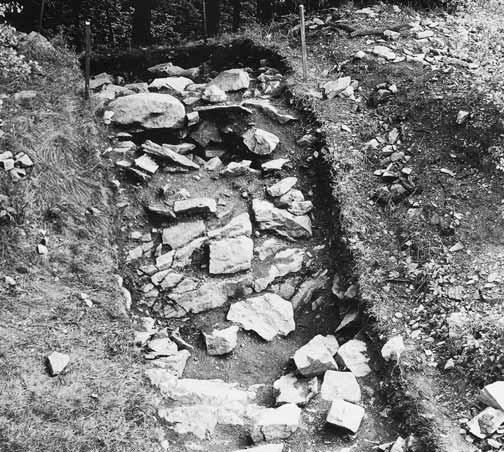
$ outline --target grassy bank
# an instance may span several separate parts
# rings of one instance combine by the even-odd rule
[[[113,243],[113,207],[108,195],[107,171],[101,167],[99,154],[106,146],[82,97],[81,89],[83,83],[75,55],[61,47],[55,52],[28,51],[26,57],[37,62],[38,69],[26,78],[12,78],[2,85],[3,105],[2,113],[4,134],[0,141],[2,151],[25,152],[35,162],[25,178],[16,182],[1,169],[0,185],[3,207],[9,214],[2,217],[0,247],[0,335],[0,449],[7,452],[24,451],[151,451],[157,448],[150,421],[152,414],[137,358],[131,346],[131,329],[114,273],[116,264]],[[45,357],[55,350],[70,355],[70,364],[58,377],[49,377]],[[13,95],[22,90],[33,90],[37,95],[23,100]],[[36,246],[41,243],[47,244],[48,255],[38,255]],[[83,293],[89,296],[93,306],[86,304],[82,298]],[[3,280],[6,276],[15,279],[15,286]]]

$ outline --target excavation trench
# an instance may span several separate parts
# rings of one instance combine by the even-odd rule
[[[269,101],[282,112],[296,116],[299,120],[281,124],[258,109],[250,106],[251,114],[231,110],[200,112],[201,121],[219,127],[221,141],[204,146],[199,142],[193,153],[193,160],[201,165],[200,170],[183,172],[154,158],[161,168],[146,182],[135,179],[127,168],[116,169],[116,178],[121,183],[116,195],[118,243],[122,258],[121,271],[125,285],[132,294],[132,314],[156,318],[157,325],[170,331],[179,330],[180,334],[193,348],[183,374],[184,379],[219,379],[248,388],[258,384],[257,404],[275,407],[273,381],[296,369],[291,359],[296,350],[318,334],[336,334],[341,345],[357,335],[367,342],[372,372],[359,380],[366,416],[357,435],[329,426],[325,421],[330,404],[317,395],[303,409],[301,427],[285,441],[293,452],[310,451],[334,451],[336,447],[352,446],[359,451],[369,451],[379,444],[395,440],[398,435],[398,428],[387,415],[387,401],[381,397],[381,366],[360,319],[338,330],[347,314],[358,307],[357,297],[343,300],[334,295],[332,287],[336,275],[340,281],[335,291],[345,292],[352,285],[352,261],[341,237],[338,203],[331,195],[330,170],[322,157],[325,144],[315,121],[292,108],[293,100],[286,89]],[[172,317],[174,301],[172,292],[148,286],[151,278],[139,269],[155,262],[154,249],[166,253],[170,248],[160,243],[163,228],[200,219],[204,221],[207,232],[226,225],[231,219],[243,213],[250,214],[254,253],[251,270],[228,275],[210,275],[208,243],[204,241],[191,255],[188,264],[176,270],[182,274],[189,293],[204,284],[218,284],[223,281],[239,281],[226,303],[214,309]],[[154,77],[146,71],[147,66],[168,61],[187,67],[201,66],[200,83],[222,70],[249,66],[253,79],[273,67],[285,76],[289,66],[269,50],[253,46],[247,41],[239,41],[233,45],[167,53],[123,55],[121,59],[99,56],[93,66],[97,73],[104,71],[125,78],[126,82],[151,81]],[[265,292],[274,292],[286,299],[295,299],[302,288],[316,280],[323,282],[301,301],[295,312],[295,331],[267,342],[251,331],[240,330],[238,344],[231,354],[223,356],[209,356],[201,332],[205,328],[225,323],[230,305]],[[296,186],[314,206],[310,214],[312,221],[312,237],[290,240],[258,228],[252,205],[254,199],[273,201],[265,192],[265,188],[284,178],[295,176],[298,180]],[[163,422],[163,430],[171,451],[210,450],[231,451],[251,445],[248,426],[219,424],[204,438],[175,432],[172,425]],[[267,273],[274,261],[275,252],[264,245],[274,238],[279,249],[303,249],[303,268],[276,279],[260,291],[254,284]],[[205,197],[217,200],[216,215],[183,215],[171,220],[147,212],[145,207],[154,204],[168,207],[189,194],[191,198]],[[279,136],[280,144],[272,155],[262,157],[246,152],[239,136],[252,125]],[[166,131],[149,132],[137,130],[132,139],[139,148],[130,156],[132,160],[142,154],[140,146],[147,140],[162,144],[195,143],[194,138]],[[253,172],[233,177],[223,177],[220,172],[228,163],[251,159]],[[270,173],[261,172],[261,164],[269,160],[282,158],[290,160],[281,170]],[[215,172],[204,169],[204,162],[209,160],[210,150],[220,155],[224,166]],[[127,260],[128,253],[142,244],[140,236],[153,245],[140,259]],[[163,401],[162,406],[168,408],[181,405],[176,401]],[[299,139],[308,134],[314,139],[299,145]],[[106,156],[116,163],[120,159],[112,152]]]

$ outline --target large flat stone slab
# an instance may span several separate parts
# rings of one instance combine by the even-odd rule
[[[274,256],[271,265],[266,270],[265,275],[263,272],[263,267],[260,267],[257,274],[255,275],[254,288],[255,292],[260,292],[264,290],[277,278],[285,276],[288,274],[299,272],[302,268],[305,254],[305,250],[300,248],[290,248],[277,252]]]
[[[260,230],[271,230],[282,236],[286,237],[292,240],[304,238],[309,238],[312,236],[311,219],[307,216],[296,216],[285,210],[277,208],[272,204],[266,201],[254,199],[252,205],[257,225]]]
[[[250,78],[248,74],[245,70],[241,69],[231,69],[222,72],[207,85],[210,86],[216,86],[225,92],[236,91],[249,88],[250,82]]]
[[[236,303],[231,306],[227,316],[227,320],[240,324],[244,329],[254,331],[265,340],[270,341],[277,335],[286,336],[295,329],[295,324],[292,306],[290,302],[275,294],[268,293],[260,296],[249,298],[247,300]]]
[[[209,264],[209,270],[210,274],[231,274],[250,269],[253,256],[253,241],[250,237],[242,236],[234,238],[228,238],[216,241],[211,241],[209,245],[209,255],[210,259]]]
[[[185,108],[179,100],[169,94],[147,93],[140,93],[127,96],[123,96],[114,100],[108,105],[107,110],[111,110],[114,114],[112,120],[115,124],[127,126],[139,126],[149,129],[157,129],[161,128],[172,129],[178,129],[184,127],[185,117]]]

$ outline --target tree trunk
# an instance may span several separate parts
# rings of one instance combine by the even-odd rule
[[[151,32],[152,4],[152,0],[134,0],[133,26],[132,35],[132,40],[133,44],[139,45],[152,44],[152,39]]]
[[[257,17],[260,22],[265,23],[270,22],[273,18],[273,11],[274,7],[273,4],[274,0],[257,0]]]
[[[234,0],[233,15],[233,31],[235,32],[239,30],[241,19],[241,6],[242,8],[241,0]]]
[[[221,0],[207,0],[207,26],[208,34],[211,36],[218,34],[220,29],[220,12]]]

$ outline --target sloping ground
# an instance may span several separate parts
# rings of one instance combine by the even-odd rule
[[[473,451],[472,441],[484,449],[490,446],[468,434],[464,440],[457,425],[460,419],[469,419],[483,409],[473,397],[483,384],[502,378],[502,306],[499,283],[501,276],[502,217],[499,206],[502,198],[502,178],[497,170],[501,127],[497,108],[485,100],[484,93],[474,90],[478,65],[460,53],[460,42],[450,41],[451,36],[458,36],[453,19],[442,16],[422,17],[423,23],[408,27],[415,17],[388,7],[376,7],[357,18],[354,10],[337,10],[326,24],[307,22],[315,30],[308,33],[310,81],[294,89],[295,96],[320,120],[328,144],[324,159],[333,167],[334,195],[340,204],[342,226],[355,260],[360,292],[379,342],[399,333],[405,339],[407,350],[396,368],[390,369],[394,382],[385,389],[395,406],[391,414],[424,437],[430,450]],[[332,100],[318,100],[319,86],[343,76],[351,76],[362,89],[354,94],[362,99],[360,104],[341,95]],[[300,76],[297,42],[284,36],[281,50],[295,61]],[[386,46],[396,54],[396,63],[374,56],[371,51],[375,45]],[[382,31],[406,23],[401,35],[387,41]],[[401,172],[403,168],[409,169],[400,176],[383,176],[383,169]],[[457,120],[460,110],[470,113],[468,118]],[[399,132],[397,143],[391,134],[394,128]],[[417,34],[425,31],[427,38],[418,39]],[[356,51],[369,51],[355,59]],[[282,41],[282,34],[271,39],[276,42]],[[352,37],[347,36],[348,30],[358,33]],[[499,443],[501,433],[492,438]],[[377,137],[379,141],[365,145]]]
[[[41,69],[26,82],[13,82],[2,86],[3,107],[1,112],[4,134],[1,140],[2,152],[26,153],[35,164],[27,169],[27,177],[19,181],[0,168],[2,221],[0,228],[2,254],[0,262],[0,400],[0,449],[7,452],[22,451],[153,451],[158,447],[150,420],[152,413],[138,363],[130,345],[132,334],[123,299],[115,275],[117,265],[111,240],[114,228],[106,190],[106,175],[97,156],[103,143],[80,92],[83,82],[74,56],[63,50],[45,53],[37,50],[26,55],[39,63]],[[71,360],[64,371],[54,378],[49,375],[46,357],[54,351],[67,354]],[[28,89],[34,93],[20,92]]]

